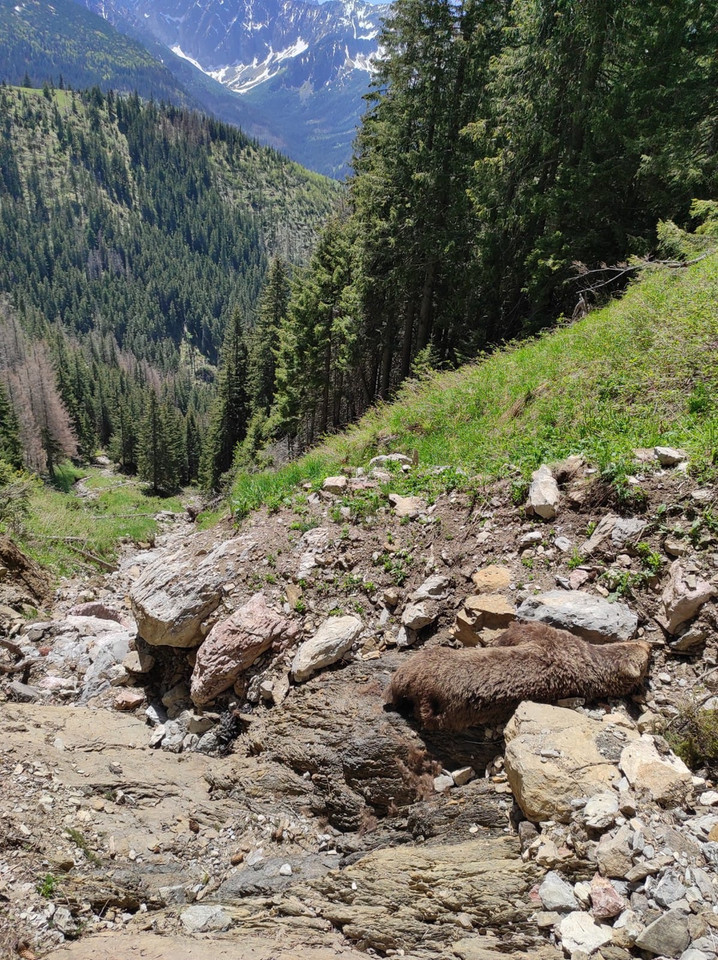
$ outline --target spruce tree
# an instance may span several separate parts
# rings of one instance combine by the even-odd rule
[[[189,409],[185,418],[186,471],[185,476],[186,482],[191,484],[197,481],[199,476],[202,446],[201,439],[201,434],[194,409]]]
[[[160,404],[155,394],[151,391],[144,417],[140,429],[138,451],[138,472],[140,477],[150,483],[153,491],[160,493],[173,493],[180,485],[184,468],[185,451],[178,413],[167,404]]]
[[[242,322],[239,309],[235,309],[229,322],[221,353],[216,396],[212,410],[209,430],[203,451],[201,473],[202,484],[206,489],[215,490],[219,488],[222,475],[231,467],[235,447],[246,435],[249,412],[247,385],[247,353]]]
[[[20,440],[19,423],[2,382],[0,382],[0,459],[16,469],[22,469],[23,463],[22,446]]]
[[[274,398],[276,367],[276,356],[279,344],[279,331],[286,317],[290,288],[286,265],[278,258],[272,261],[260,303],[257,321],[251,336],[249,353],[248,374],[248,384],[253,414],[260,412],[268,414]]]

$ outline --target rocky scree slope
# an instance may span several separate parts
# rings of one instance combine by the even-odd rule
[[[408,457],[390,456],[297,495],[290,507],[254,514],[239,526],[199,532],[182,518],[169,518],[153,549],[127,555],[115,573],[61,586],[45,619],[22,620],[19,599],[0,610],[7,635],[1,646],[3,736],[0,751],[3,830],[0,887],[4,916],[0,943],[9,955],[98,956],[112,943],[112,956],[187,956],[314,957],[372,955],[494,960],[502,956],[617,960],[655,956],[713,960],[718,946],[718,794],[710,765],[688,770],[665,739],[682,730],[688,704],[713,717],[717,688],[715,487],[693,481],[678,450],[638,451],[632,483],[643,492],[641,513],[628,512],[578,457],[537,471],[525,505],[514,505],[508,480],[483,489],[481,498],[443,492],[432,501],[390,494],[398,470],[414,470]],[[641,636],[653,645],[652,666],[646,687],[625,700],[518,705],[508,723],[451,734],[427,733],[383,705],[390,676],[418,646],[484,645],[514,619],[541,619],[602,644]]]

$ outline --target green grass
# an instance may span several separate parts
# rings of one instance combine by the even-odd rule
[[[150,542],[158,527],[153,515],[162,510],[182,512],[184,508],[180,497],[164,498],[150,495],[144,485],[130,478],[108,477],[90,468],[79,471],[68,464],[57,470],[57,487],[38,484],[31,494],[30,513],[18,538],[21,547],[55,575],[64,576],[93,567],[92,561],[77,552],[77,548],[108,562],[114,562],[121,541]],[[68,482],[70,478],[76,479],[84,476],[84,486],[97,494],[97,498],[80,498]]]
[[[621,299],[577,322],[561,325],[536,339],[514,344],[457,371],[406,384],[394,403],[372,409],[356,426],[328,440],[305,457],[280,470],[238,476],[230,497],[240,517],[263,503],[287,497],[302,480],[314,483],[348,465],[363,465],[378,452],[417,450],[422,468],[446,464],[489,479],[517,472],[525,479],[538,465],[580,453],[618,482],[629,471],[634,447],[664,444],[687,448],[695,471],[707,478],[716,475],[718,458],[718,258],[711,257],[688,269],[655,269],[648,272]],[[417,489],[431,477],[429,470],[405,482]]]

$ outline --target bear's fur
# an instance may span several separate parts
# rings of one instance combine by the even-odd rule
[[[567,632],[538,622],[522,623],[514,622],[490,647],[459,649],[436,647],[420,651],[394,674],[387,695],[387,704],[403,713],[412,712],[419,725],[432,730],[457,731],[505,718],[523,700],[548,703],[567,698],[580,697],[590,701],[602,697],[621,696],[634,690],[645,677],[650,657],[650,645],[642,640],[595,646]]]

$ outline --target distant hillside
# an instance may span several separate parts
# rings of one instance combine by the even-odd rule
[[[0,0],[0,78],[11,84],[21,84],[26,74],[35,87],[48,80],[57,84],[61,76],[66,85],[79,89],[94,86],[124,92],[136,91],[144,98],[162,99],[180,105],[191,105],[192,99],[167,68],[136,41],[119,33],[101,18],[69,0],[56,0],[51,4],[37,0]]]
[[[78,0],[145,44],[203,104],[224,119],[236,122],[236,111],[244,112],[241,125],[311,168],[337,177],[347,173],[355,131],[365,107],[363,97],[369,90],[372,60],[378,51],[381,22],[390,9],[387,4],[374,5],[358,0],[330,0],[324,3],[297,0],[205,0],[200,4],[181,0]],[[200,69],[208,82],[203,85],[189,67]],[[217,80],[225,91],[224,99],[211,84]]]
[[[249,139],[237,129],[188,110],[92,90],[85,92],[0,87],[0,447],[15,450],[19,438],[28,467],[49,474],[64,456],[90,458],[99,448],[109,451],[125,472],[148,472],[142,464],[173,465],[160,486],[153,466],[153,486],[168,491],[179,483],[196,480],[213,397],[219,351],[230,317],[241,332],[252,324],[271,257],[298,264],[306,258],[320,225],[336,204],[342,188]],[[8,400],[16,417],[7,417]]]
[[[147,34],[142,40],[115,29],[108,21],[89,9],[70,0],[57,0],[52,4],[29,0],[20,4],[12,0],[0,0],[0,79],[11,84],[21,84],[27,77],[33,87],[48,82],[83,89],[97,85],[103,91],[136,92],[144,99],[155,99],[208,112],[224,121],[241,127],[248,134],[277,147],[283,145],[283,135],[271,118],[261,117],[250,105],[185,59],[178,56]]]
[[[119,344],[143,359],[166,362],[186,340],[214,361],[227,314],[237,305],[250,318],[270,255],[297,262],[306,256],[318,229],[339,195],[337,185],[305,170],[268,148],[260,147],[237,130],[183,110],[141,104],[139,100],[55,91],[0,89],[0,292],[8,292],[23,312],[33,311],[53,322],[59,316],[67,328],[80,332],[95,328],[114,332]]]

